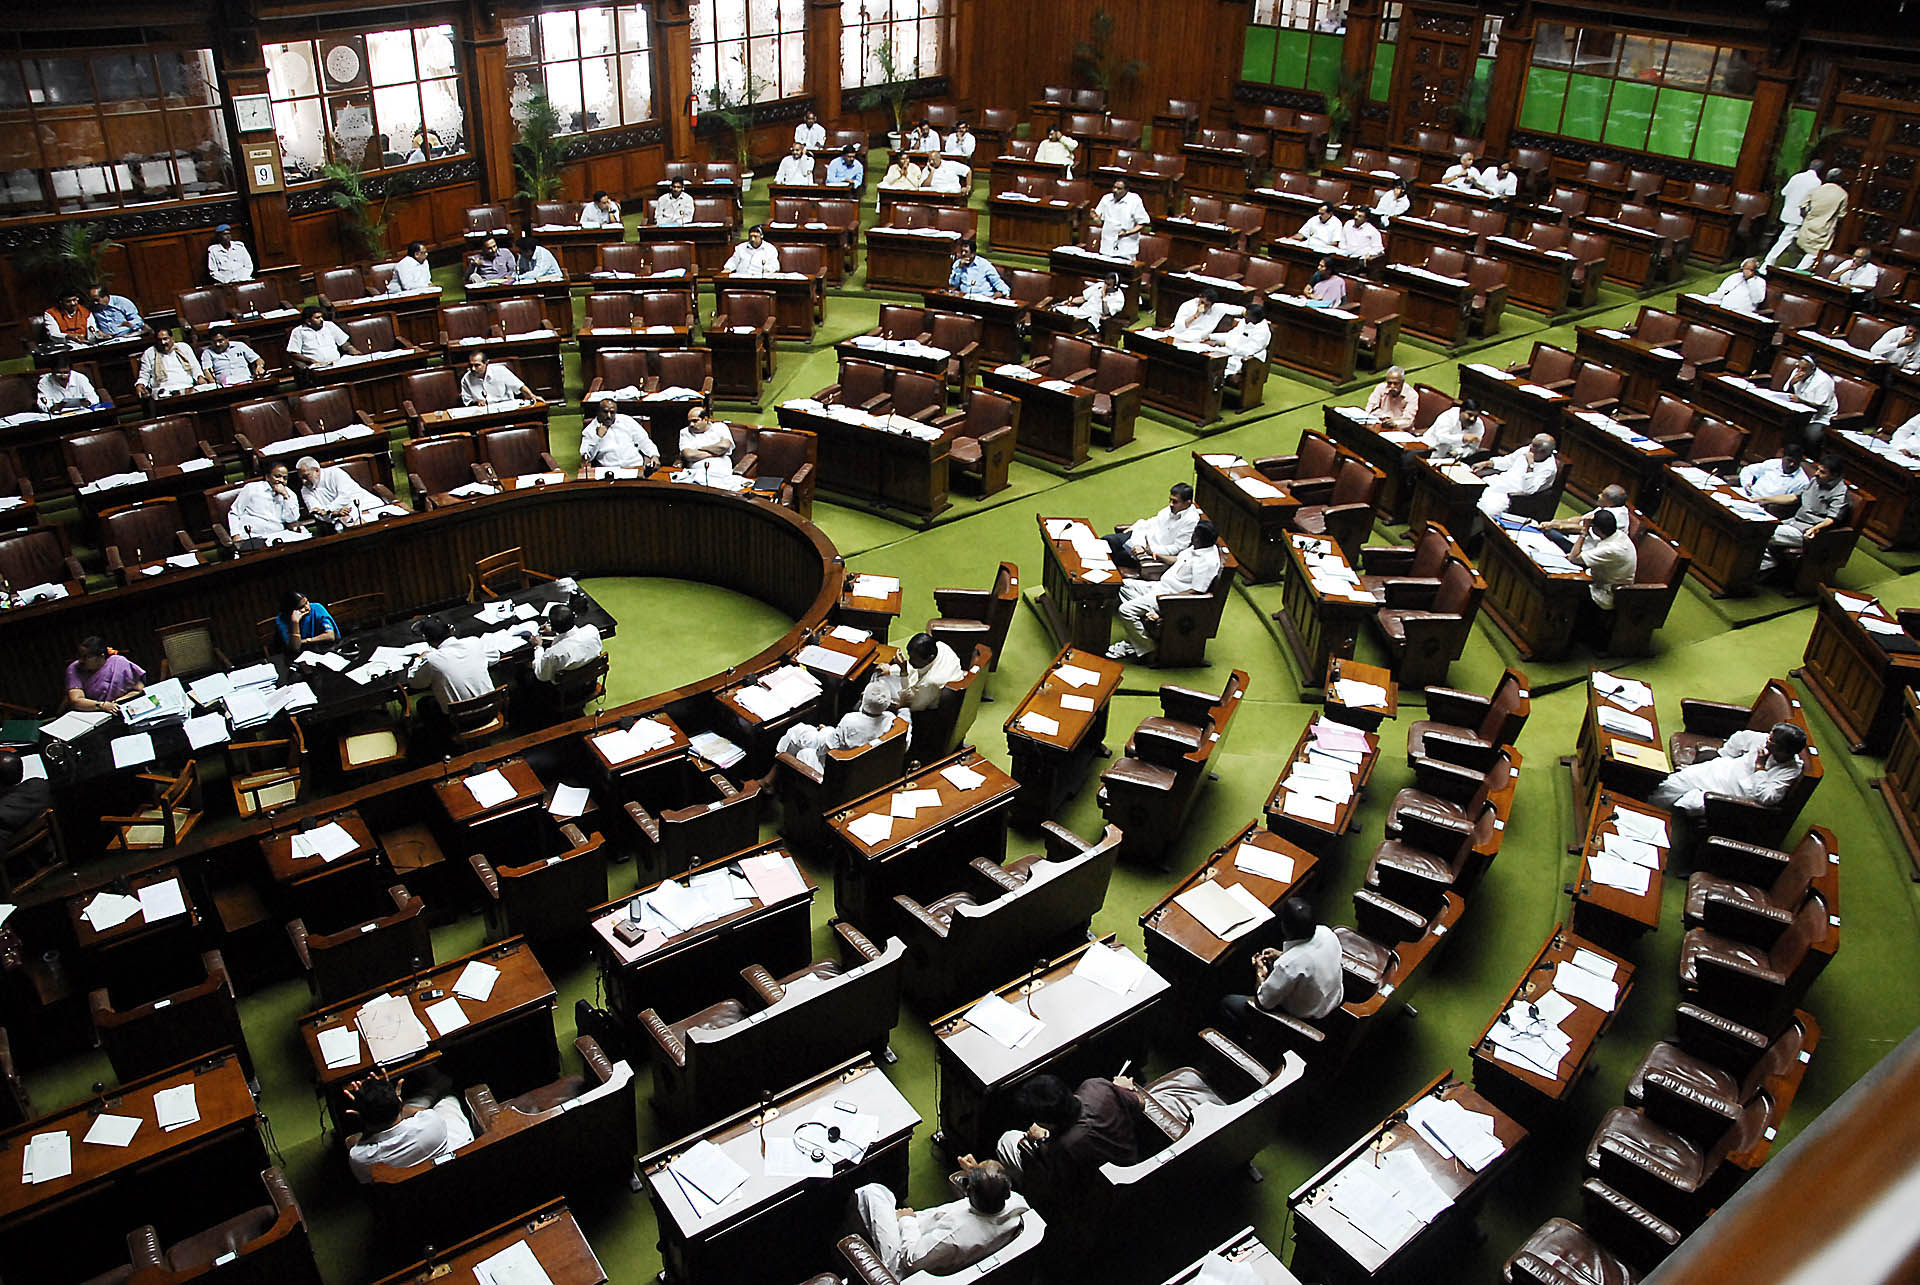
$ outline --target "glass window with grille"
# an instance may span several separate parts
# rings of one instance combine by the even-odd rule
[[[1534,52],[1518,116],[1519,128],[1731,168],[1736,163],[1748,126],[1756,80],[1756,52],[1750,49],[1543,21],[1537,25]]]
[[[559,115],[561,134],[574,134],[640,123],[656,118],[650,18],[646,4],[598,5],[546,11],[533,16],[505,20],[505,31],[513,118],[521,119],[526,102],[542,88]]]
[[[1341,70],[1348,0],[1255,0],[1251,25],[1246,28],[1241,80],[1250,82],[1329,93],[1337,86]],[[1390,73],[1392,53],[1389,47],[1384,64]]]
[[[704,109],[719,103],[759,102],[801,96],[806,92],[806,0],[690,0],[692,83],[697,107]]]
[[[357,165],[363,172],[391,169],[468,153],[470,148],[458,76],[455,33],[449,25],[354,33],[337,33],[263,46],[274,116],[288,182],[317,180],[321,166],[333,159]]]
[[[0,56],[0,216],[143,205],[233,192],[232,147],[210,50],[138,47],[54,56]]]
[[[842,32],[841,77],[843,87],[854,88],[936,76],[942,73],[946,10],[945,0],[842,0],[841,27]]]

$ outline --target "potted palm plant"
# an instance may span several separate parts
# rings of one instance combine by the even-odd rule
[[[50,297],[57,298],[67,293],[84,293],[92,284],[106,284],[110,278],[103,263],[106,251],[121,248],[121,244],[110,239],[103,225],[89,222],[72,222],[60,226],[52,239],[32,248],[21,256],[22,267],[47,282]]]
[[[737,95],[719,86],[709,92],[703,115],[713,117],[729,130],[734,144],[735,158],[743,174],[749,170],[751,163],[751,131],[756,103],[769,87],[769,82],[749,72]]]
[[[918,66],[902,67],[896,60],[896,48],[892,32],[888,31],[874,51],[874,57],[882,76],[881,81],[867,89],[859,101],[859,107],[864,112],[885,103],[889,107],[893,121],[893,132],[889,138],[889,146],[897,149],[904,132],[905,104],[912,81],[917,77]]]
[[[1370,90],[1369,78],[1357,72],[1343,71],[1332,90],[1326,95],[1326,113],[1329,119],[1329,130],[1326,151],[1327,161],[1336,160],[1345,142],[1349,129],[1356,120]]]
[[[1075,43],[1072,66],[1074,75],[1092,88],[1104,91],[1108,96],[1110,106],[1117,91],[1129,88],[1136,83],[1148,64],[1137,58],[1117,59],[1110,48],[1116,22],[1108,11],[1100,9],[1090,17],[1088,38]]]
[[[560,193],[562,184],[561,169],[563,154],[559,138],[562,123],[559,112],[544,91],[538,91],[529,97],[520,116],[521,126],[520,136],[512,150],[512,161],[519,185],[516,195],[528,204],[530,213],[532,203],[550,200]]]
[[[328,199],[341,212],[353,239],[370,262],[376,262],[385,257],[388,221],[385,216],[386,198],[381,198],[376,209],[374,195],[367,186],[364,173],[359,166],[337,155],[321,166],[321,175],[329,182]]]

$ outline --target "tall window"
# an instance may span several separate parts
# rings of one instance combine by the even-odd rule
[[[1330,93],[1336,88],[1341,70],[1347,5],[1346,0],[1255,0],[1252,25],[1246,29],[1242,75],[1244,81]],[[1391,67],[1391,51],[1386,66]]]
[[[1747,49],[1656,38],[1602,28],[1540,23],[1518,119],[1520,128],[1723,166],[1735,165],[1747,130],[1756,78],[1754,53]]]
[[[48,57],[0,57],[0,215],[138,205],[233,191],[232,144],[222,112],[211,54],[208,50],[137,48]]]
[[[806,91],[805,0],[690,0],[692,83],[697,103],[702,109],[714,103],[716,94],[729,101],[766,101],[803,95]]]
[[[842,0],[841,80],[844,87],[853,88],[939,75],[943,69],[942,55],[946,9],[945,0]]]
[[[422,163],[470,151],[456,69],[456,41],[452,27],[445,25],[323,36],[264,46],[275,121],[289,182],[317,178],[319,167],[330,159],[348,160],[369,171]]]
[[[651,24],[646,4],[624,4],[556,10],[506,21],[507,60],[512,80],[512,111],[517,120],[527,99],[542,86],[559,114],[562,133],[578,133],[639,123],[655,117],[653,65],[650,41]]]

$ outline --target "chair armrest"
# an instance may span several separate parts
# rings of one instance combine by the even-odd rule
[[[836,919],[832,925],[839,940],[842,960],[855,966],[876,960],[884,953],[882,948],[857,927],[842,919]]]
[[[1235,1075],[1245,1078],[1247,1091],[1251,1092],[1267,1082],[1271,1077],[1271,1071],[1249,1052],[1216,1028],[1205,1028],[1198,1035],[1204,1047]]]
[[[1430,606],[1437,593],[1440,583],[1438,578],[1406,578],[1389,580],[1384,585],[1386,596],[1384,605],[1390,608],[1413,609],[1424,609]]]
[[[651,1038],[655,1050],[663,1060],[676,1068],[684,1069],[686,1062],[686,1047],[653,1008],[647,1008],[638,1015],[638,1022],[642,1030]]]
[[[1366,575],[1387,576],[1403,572],[1411,566],[1416,552],[1414,546],[1366,546],[1361,549],[1362,570]]]
[[[1702,925],[1709,932],[1769,950],[1777,939],[1793,921],[1793,912],[1768,904],[1753,904],[1710,892],[1706,895],[1702,911]]]
[[[1707,871],[1720,877],[1765,887],[1771,885],[1790,861],[1790,854],[1773,848],[1728,837],[1715,835],[1707,838],[1696,851],[1693,860],[1695,870]]]
[[[847,1237],[838,1242],[839,1251],[851,1269],[851,1278],[853,1285],[900,1285],[900,1281],[884,1264],[872,1247],[861,1237],[856,1235]]]
[[[996,889],[1005,892],[1016,891],[1023,885],[1000,865],[987,856],[976,856],[968,863],[968,867]]]
[[[295,919],[287,922],[286,929],[290,942],[303,971],[308,973],[312,972],[312,962],[309,944],[309,934],[303,920]]]
[[[1427,716],[1433,722],[1449,724],[1465,728],[1477,726],[1492,704],[1490,698],[1475,693],[1437,686],[1430,686],[1425,689]]]
[[[784,989],[764,966],[756,963],[741,970],[739,975],[748,988],[761,1002],[763,1006],[769,1008],[780,1002],[784,995]]]
[[[489,1085],[483,1083],[468,1087],[463,1096],[470,1116],[477,1127],[477,1132],[484,1132],[489,1124],[499,1115],[501,1109]]]
[[[1485,775],[1484,771],[1460,766],[1437,759],[1423,759],[1414,764],[1416,787],[1459,804],[1464,805],[1480,787]]]
[[[86,479],[79,469],[72,465],[67,465],[65,470],[71,485],[77,491],[86,486]]]
[[[638,802],[628,801],[624,806],[625,812],[631,822],[640,830],[650,843],[659,844],[662,836],[661,826],[658,819],[644,809]]]
[[[948,935],[948,927],[936,919],[918,902],[906,895],[897,895],[892,899],[898,911],[905,916],[909,929],[930,934],[935,938],[944,940]]]
[[[469,859],[469,863],[486,893],[490,902],[497,904],[500,899],[500,882],[499,875],[486,857],[481,854],[473,854]]]
[[[1716,1065],[1742,1076],[1770,1048],[1771,1040],[1763,1033],[1697,1004],[1681,1003],[1675,1013],[1676,1030],[1682,1047]]]
[[[130,1230],[126,1235],[129,1263],[137,1270],[166,1268],[166,1259],[160,1243],[159,1233],[155,1226],[148,1224]]]
[[[824,776],[794,755],[787,753],[776,754],[775,763],[779,766],[783,766],[793,773],[817,786],[824,784]]]

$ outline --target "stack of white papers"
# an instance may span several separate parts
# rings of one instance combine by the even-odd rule
[[[818,680],[804,667],[797,665],[785,665],[767,674],[757,682],[737,689],[735,699],[747,710],[763,720],[771,721],[820,696],[823,690]]]
[[[1385,706],[1387,695],[1386,688],[1373,683],[1352,679],[1343,678],[1335,680],[1334,689],[1335,700],[1344,707],[1354,708]]]
[[[1648,890],[1653,871],[1648,867],[1629,861],[1605,851],[1598,851],[1589,855],[1587,862],[1589,876],[1595,883],[1619,889],[1633,895],[1644,895]]]
[[[885,599],[900,591],[900,581],[895,577],[862,573],[855,576],[850,590],[851,596],[858,598],[873,599]]]
[[[1095,672],[1073,664],[1061,664],[1054,671],[1055,675],[1071,686],[1076,687],[1090,686],[1099,682],[1099,675]]]
[[[1274,917],[1272,910],[1240,884],[1223,888],[1217,880],[1207,880],[1174,898],[1174,903],[1182,908],[1212,935],[1228,941],[1237,939]]]
[[[642,718],[636,720],[630,728],[617,728],[591,736],[592,741],[610,763],[620,764],[667,747],[673,743],[674,738],[671,730],[654,719]]]
[[[1615,979],[1616,971],[1613,965],[1602,957],[1585,950],[1576,950],[1573,960],[1560,962],[1556,968],[1552,990],[1610,1012],[1617,1006],[1619,986]]]
[[[22,1182],[29,1184],[36,1184],[68,1176],[72,1173],[70,1135],[63,1130],[32,1135],[23,1154]]]
[[[108,711],[71,711],[43,725],[40,730],[43,736],[71,742],[113,716]]]
[[[973,790],[984,784],[986,777],[968,766],[957,764],[941,770],[941,777],[956,788],[964,792]]]
[[[540,1263],[528,1241],[518,1240],[505,1249],[474,1265],[472,1270],[479,1285],[552,1285],[551,1279]]]
[[[313,830],[294,834],[291,841],[293,858],[300,859],[318,857],[324,862],[334,861],[354,851],[359,845],[352,835],[337,822],[330,822]]]
[[[1642,682],[1597,670],[1590,674],[1594,687],[1606,698],[1629,709],[1645,708],[1653,704],[1653,695],[1650,687]]]
[[[437,1034],[445,1035],[469,1024],[469,1019],[461,1007],[457,997],[449,996],[425,1008],[425,1015],[431,1022]]]
[[[941,800],[939,792],[933,789],[914,789],[895,792],[889,799],[889,810],[892,816],[903,819],[913,819],[921,809],[940,806]]]
[[[1233,863],[1236,869],[1283,884],[1291,883],[1295,873],[1295,864],[1293,858],[1285,853],[1274,852],[1247,842],[1235,845]]]
[[[1073,975],[1081,977],[1119,996],[1126,996],[1147,976],[1149,969],[1145,962],[1123,947],[1108,947],[1096,942],[1087,949],[1073,971]]]
[[[1505,1151],[1505,1147],[1495,1135],[1493,1118],[1454,1102],[1427,1094],[1408,1108],[1408,1120],[1433,1145],[1444,1154],[1455,1157],[1477,1173]]]
[[[867,813],[849,822],[847,827],[850,834],[869,847],[875,846],[889,838],[893,831],[894,817],[884,813]]]
[[[485,1002],[490,997],[499,975],[498,967],[477,960],[468,962],[453,987],[453,994],[478,1002]]]
[[[1398,1200],[1395,1189],[1370,1166],[1354,1164],[1341,1171],[1326,1188],[1326,1200],[1360,1233],[1390,1253],[1397,1250],[1421,1231],[1423,1223]]]
[[[1609,704],[1598,707],[1597,717],[1601,727],[1607,731],[1641,741],[1651,741],[1654,730],[1653,724],[1647,719],[1618,709]]]
[[[579,817],[583,813],[590,798],[590,793],[587,788],[560,782],[555,788],[555,794],[548,811],[557,819],[567,820]]]
[[[376,1063],[385,1065],[418,1052],[430,1044],[429,1034],[404,997],[389,994],[378,997],[362,1006],[355,1015],[355,1022],[366,1041],[369,1057]]]
[[[201,1118],[198,1110],[195,1084],[187,1083],[156,1092],[154,1099],[156,1122],[163,1131],[172,1131],[196,1122]]]
[[[197,751],[210,745],[223,743],[229,739],[229,730],[224,716],[216,711],[186,719],[182,726],[191,748]]]
[[[142,901],[135,896],[106,892],[102,892],[94,896],[80,916],[87,921],[96,932],[106,932],[142,912]]]
[[[490,769],[465,779],[463,783],[470,794],[482,809],[491,809],[507,802],[515,796],[516,790],[499,769]]]
[[[353,1025],[342,1025],[318,1031],[317,1042],[325,1068],[332,1069],[355,1065],[361,1059],[359,1035]]]
[[[1039,736],[1049,736],[1059,733],[1059,724],[1057,720],[1029,711],[1020,716],[1017,725],[1023,730]]]
[[[857,661],[857,656],[816,645],[808,645],[799,652],[796,658],[802,665],[844,677]]]
[[[741,859],[738,864],[753,890],[755,897],[765,906],[805,892],[805,882],[792,859],[781,855],[765,854]]]
[[[1661,847],[1669,846],[1669,835],[1667,823],[1660,818],[1634,811],[1616,810],[1612,819],[1618,833],[1625,838]]]
[[[1044,1027],[1044,1023],[1027,1012],[1025,1008],[1011,1004],[996,994],[989,994],[976,1003],[964,1016],[969,1024],[1008,1049],[1016,1049],[1028,1042]]]
[[[704,1216],[729,1199],[749,1178],[749,1172],[709,1140],[700,1140],[667,1164],[666,1170],[674,1179],[683,1195],[699,1215]]]

